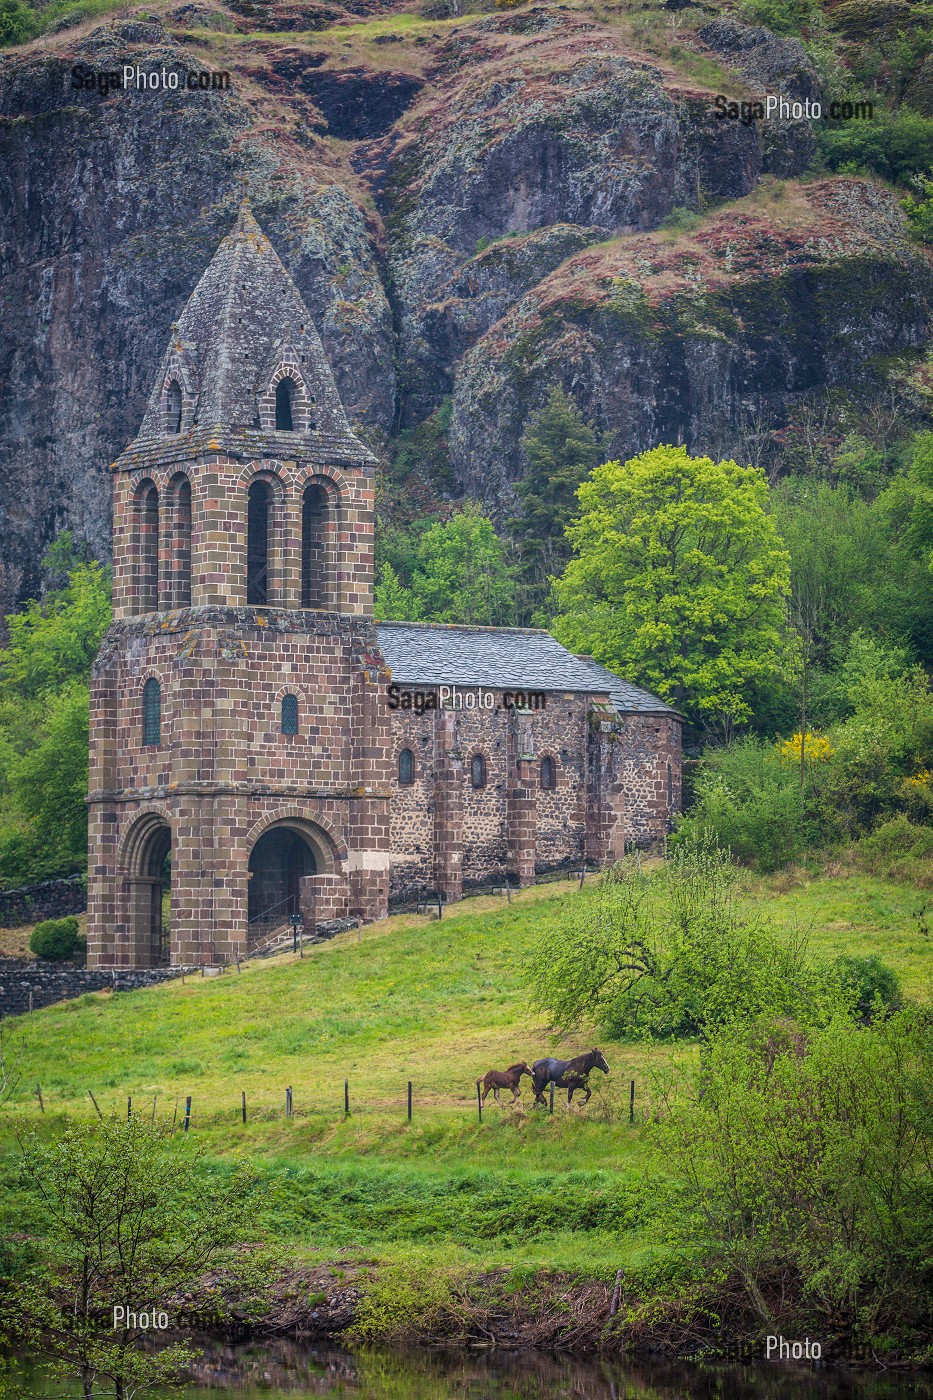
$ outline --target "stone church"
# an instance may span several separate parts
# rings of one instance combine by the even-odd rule
[[[300,294],[244,201],[235,227],[219,248],[172,331],[137,437],[114,464],[114,619],[94,666],[91,704],[89,910],[89,963],[94,966],[214,965],[245,953],[298,911],[312,925],[344,917],[380,919],[391,901],[429,895],[455,901],[469,885],[508,880],[522,886],[546,869],[612,862],[630,845],[660,842],[681,799],[680,717],[665,704],[535,630],[373,622],[373,498],[376,461],[348,424],[322,345]]]

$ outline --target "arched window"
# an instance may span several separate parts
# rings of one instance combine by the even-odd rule
[[[270,489],[267,483],[255,480],[249,488],[247,508],[247,605],[266,605],[268,598],[268,576]]]
[[[485,787],[487,779],[486,774],[486,762],[485,757],[481,754],[474,754],[471,760],[471,784],[474,789],[480,789]]]
[[[190,481],[185,476],[175,481],[173,533],[173,573],[172,606],[177,607],[188,607],[191,603],[191,543],[192,521],[192,497]]]
[[[405,748],[400,751],[398,759],[398,780],[400,785],[411,785],[414,781],[414,756],[412,750]]]
[[[276,430],[283,431],[293,431],[293,405],[295,386],[293,381],[287,376],[277,382],[275,394],[276,418]]]
[[[543,790],[552,790],[556,788],[556,767],[554,759],[549,754],[542,757],[540,765],[540,785]]]
[[[136,612],[141,613],[156,612],[159,605],[159,498],[157,489],[151,481],[142,484],[136,499]]]
[[[319,609],[327,607],[331,596],[328,577],[328,547],[331,524],[330,503],[326,488],[313,481],[306,486],[302,500],[302,572],[301,607]]]
[[[143,746],[159,746],[161,742],[161,690],[159,682],[153,678],[146,680],[143,691]]]
[[[298,698],[293,694],[287,694],[282,697],[281,708],[281,733],[285,735],[296,735],[298,731]]]
[[[182,424],[182,394],[180,386],[177,381],[173,380],[168,385],[166,398],[167,402],[166,421],[167,432],[174,434],[180,433]]]

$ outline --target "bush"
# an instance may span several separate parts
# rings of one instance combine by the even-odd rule
[[[799,769],[783,761],[772,744],[749,738],[719,750],[708,751],[695,783],[696,801],[688,814],[680,818],[671,848],[708,837],[732,853],[733,858],[767,874],[801,855],[808,845],[799,782]]]
[[[813,22],[820,13],[809,0],[742,0],[739,9],[740,16],[747,23],[763,26],[779,34],[798,34],[803,26]]]
[[[917,826],[902,813],[879,826],[874,832],[857,843],[854,849],[855,862],[868,873],[887,878],[907,880],[919,885],[933,886],[933,829],[927,826]]]
[[[35,36],[39,27],[36,16],[30,7],[19,0],[0,0],[0,46],[7,47],[26,42]]]
[[[681,1190],[663,1206],[667,1232],[684,1257],[692,1257],[698,1277],[721,1277],[743,1296],[746,1316],[763,1332],[776,1333],[793,1325],[826,1326],[835,1337],[856,1335],[865,1342],[888,1333],[928,1329],[933,1321],[933,1200],[929,1166],[933,1149],[933,1037],[929,1017],[904,1011],[862,1027],[840,1016],[819,1032],[808,1036],[780,1023],[737,1028],[712,1040],[688,1095],[675,1097],[656,1132],[664,1183],[679,1177]]]
[[[817,137],[823,161],[833,170],[852,172],[868,169],[892,181],[906,183],[927,172],[933,164],[933,120],[905,106],[892,113],[877,110],[871,120],[817,123]]]
[[[861,957],[842,955],[832,963],[832,971],[838,981],[849,1004],[862,1021],[867,1024],[879,1013],[890,1014],[902,1006],[900,983],[896,973],[875,955]]]
[[[78,921],[75,916],[67,916],[57,919],[51,919],[38,923],[33,930],[30,939],[30,949],[36,956],[53,961],[64,961],[71,958],[79,947]]]

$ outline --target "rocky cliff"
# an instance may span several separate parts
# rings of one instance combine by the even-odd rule
[[[451,460],[457,489],[503,505],[522,466],[519,440],[528,415],[560,381],[620,453],[667,438],[709,450],[731,442],[745,413],[786,414],[796,395],[884,372],[878,357],[920,349],[930,333],[933,287],[928,259],[904,238],[898,201],[871,182],[845,179],[798,184],[813,157],[813,132],[804,120],[745,124],[715,117],[714,94],[743,98],[766,89],[799,97],[819,95],[819,80],[800,45],[701,11],[683,43],[643,45],[633,27],[586,5],[542,5],[436,20],[363,0],[349,6],[241,1],[156,5],[150,10],[81,24],[0,56],[0,544],[3,604],[37,588],[40,550],[66,524],[107,556],[110,463],[136,431],[166,333],[226,231],[246,180],[254,209],[312,309],[349,413],[382,453],[452,395]],[[119,70],[229,72],[229,88],[169,90],[74,88],[73,68],[96,73]]]

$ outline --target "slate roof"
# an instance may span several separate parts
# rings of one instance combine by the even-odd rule
[[[310,457],[324,461],[374,462],[374,458],[350,428],[319,337],[297,287],[250,211],[248,200],[243,199],[235,226],[222,242],[186,304],[161,361],[137,439],[114,465],[123,469],[142,465],[167,447],[190,458],[211,441],[224,447],[230,435],[258,457],[263,446],[281,458]],[[305,432],[261,432],[258,416],[259,398],[266,390],[269,378],[285,354],[294,358],[315,402],[316,429]],[[169,373],[181,382],[186,396],[195,401],[193,420],[187,431],[174,436],[163,433],[162,392]]]
[[[383,622],[376,625],[379,644],[397,684],[404,686],[436,686],[445,684],[463,687],[512,688],[599,694],[608,694],[619,712],[676,715],[676,711],[655,696],[614,675],[589,657],[575,656],[544,630],[476,627],[423,623]]]

